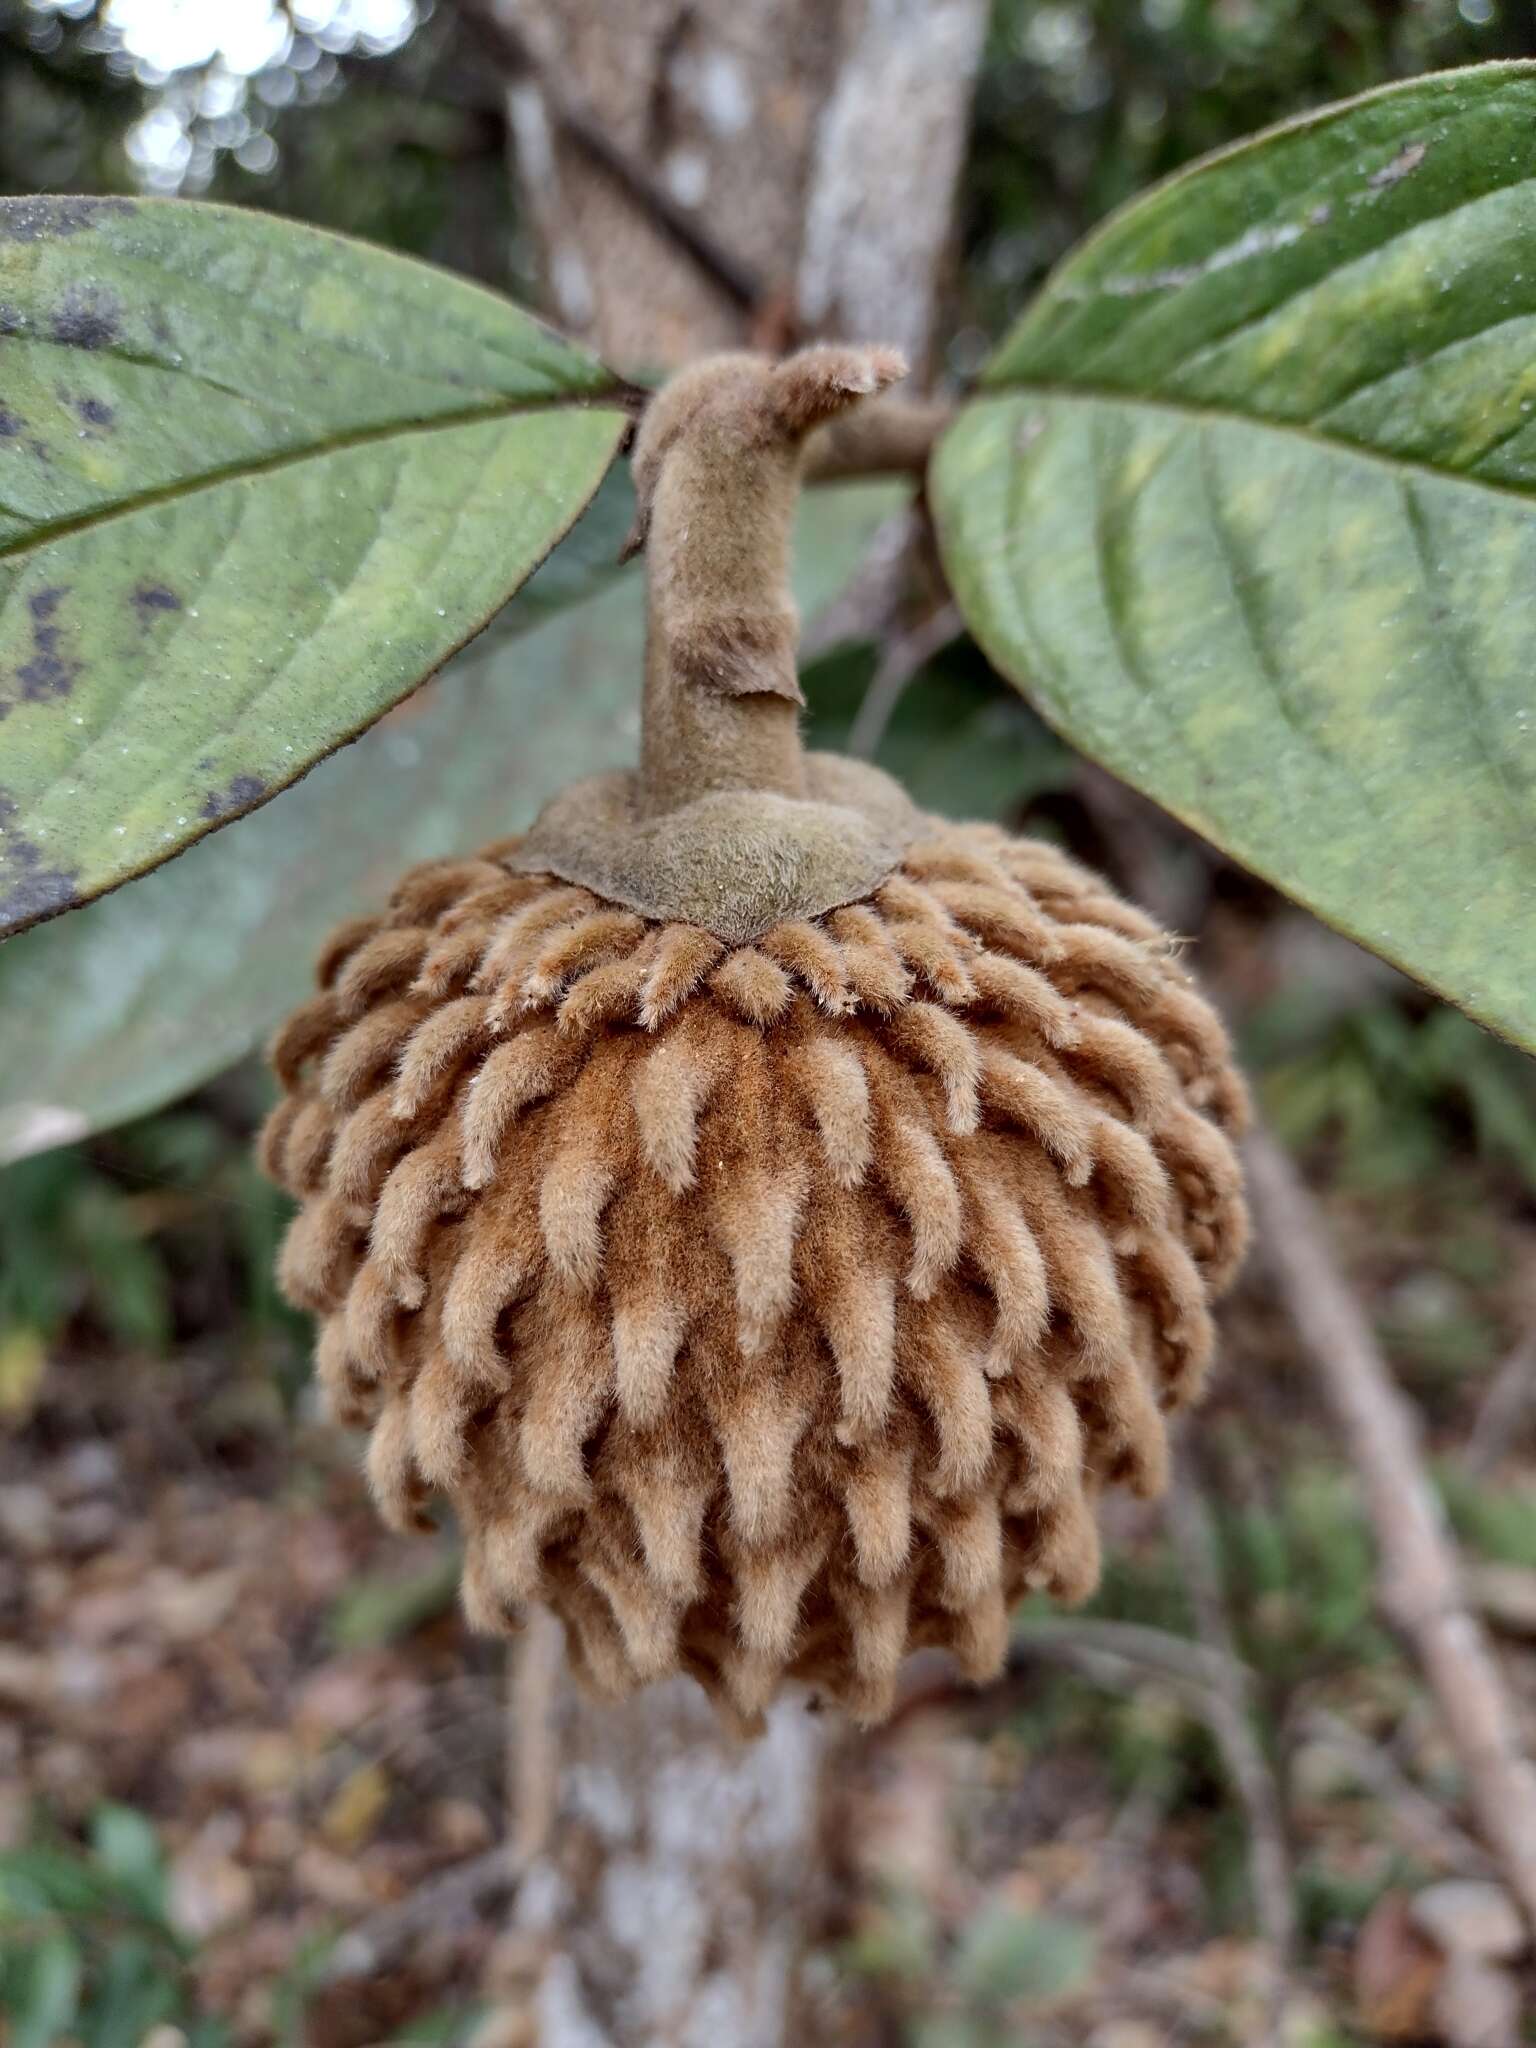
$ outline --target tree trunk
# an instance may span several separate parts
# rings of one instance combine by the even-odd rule
[[[953,201],[987,12],[982,0],[549,0],[490,0],[519,64],[507,94],[521,200],[537,237],[551,316],[629,372],[669,366],[711,349],[819,337],[895,342],[927,369],[951,238]],[[537,1675],[551,1638],[531,1630],[514,1715],[522,1846],[532,1854],[511,1915],[515,1949],[526,1958],[538,2048],[778,2048],[793,2031],[798,1969],[814,1895],[818,1800],[830,1731],[804,1700],[781,1700],[756,1743],[733,1740],[691,1681],[670,1681],[617,1708],[580,1698],[561,1673],[546,1687]]]
[[[527,1676],[514,1690],[512,1735],[522,1790],[519,1832],[540,1832],[512,1916],[537,2048],[779,2048],[791,2032],[803,1928],[816,1882],[813,1851],[828,1723],[795,1699],[777,1704],[760,1739],[743,1743],[724,1734],[702,1691],[689,1679],[672,1679],[615,1706],[579,1694],[559,1671],[544,1724],[522,1717],[540,1711]],[[560,1646],[555,1625],[542,1616],[520,1653],[531,1669]]]
[[[628,0],[621,8],[591,0],[500,0],[500,16],[523,40],[534,63],[509,89],[509,116],[521,197],[537,236],[549,308],[560,325],[585,337],[615,367],[636,372],[675,364],[708,350],[744,345],[761,321],[794,313],[795,266],[820,108],[840,61],[850,0]],[[653,205],[595,156],[586,136],[592,128],[669,208],[679,210],[738,273],[735,288],[685,250]]]
[[[782,335],[894,342],[927,372],[972,94],[988,13],[984,0],[627,0],[622,9],[593,0],[491,0],[496,17],[527,61],[509,86],[509,117],[522,202],[537,236],[551,315],[620,369],[671,366],[712,348],[771,343]]]

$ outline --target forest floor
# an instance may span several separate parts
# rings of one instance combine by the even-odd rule
[[[494,1912],[447,1918],[366,1979],[327,1983],[333,1942],[491,1847],[504,1831],[507,1691],[502,1650],[469,1637],[454,1607],[452,1551],[390,1536],[375,1522],[349,1444],[281,1402],[268,1373],[197,1351],[160,1360],[89,1347],[57,1359],[0,1442],[0,1887],[41,1912],[68,1868],[88,1886],[68,1911],[54,1901],[100,2004],[125,1927],[142,1921],[146,1875],[163,1925],[139,1974],[155,2048],[183,2039],[346,2048],[411,2039],[467,2040],[499,1974]],[[1254,1929],[1245,1823],[1202,1705],[1178,1570],[1156,1508],[1115,1515],[1109,1575],[1082,1633],[1041,1631],[1026,1613],[1011,1676],[979,1695],[927,1678],[889,1730],[850,1746],[837,1777],[834,1881],[809,1974],[819,2041],[949,2048],[1255,2042],[1266,2023],[1270,1952]],[[1454,1758],[1408,1663],[1371,1616],[1371,1553],[1348,1475],[1332,1457],[1275,1306],[1250,1287],[1227,1314],[1227,1368],[1199,1433],[1237,1635],[1257,1682],[1281,1794],[1302,1934],[1278,2038],[1297,2044],[1446,2039],[1442,1952],[1415,1926],[1416,1900],[1486,1869],[1460,1809]],[[1446,1492],[1468,1542],[1472,1580],[1536,1745],[1536,1460],[1501,1455],[1494,1479],[1458,1484],[1454,1465],[1483,1382],[1448,1365],[1451,1313],[1496,1330],[1512,1312],[1496,1275],[1516,1271],[1530,1226],[1511,1220],[1509,1253],[1451,1303],[1423,1200],[1337,1203],[1339,1238],[1389,1321],[1418,1329],[1418,1387],[1446,1444]],[[1090,1623],[1131,1621],[1163,1632],[1166,1669],[1106,1648]],[[106,2031],[102,2048],[131,2048],[142,2036]]]

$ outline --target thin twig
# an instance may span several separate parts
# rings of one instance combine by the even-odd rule
[[[1172,933],[1199,931],[1209,898],[1216,864],[1207,847],[1116,776],[1086,758],[1077,764],[1076,787],[1087,810],[1109,847],[1120,878],[1141,904]]]
[[[847,750],[857,758],[870,759],[877,752],[902,694],[926,663],[965,630],[957,606],[947,602],[927,618],[891,639],[887,644],[849,732]]]
[[[1250,1880],[1256,1916],[1273,1958],[1273,1990],[1266,2035],[1276,2039],[1297,1938],[1294,1883],[1280,1792],[1250,1713],[1249,1691],[1236,1676],[1242,1669],[1226,1603],[1213,1522],[1188,1445],[1179,1448],[1166,1508],[1167,1525],[1178,1557],[1200,1640],[1217,1656],[1206,1715],[1247,1820]]]
[[[1093,1682],[1119,1687],[1141,1685],[1153,1676],[1171,1687],[1196,1717],[1204,1717],[1206,1697],[1213,1686],[1230,1680],[1245,1697],[1252,1674],[1240,1663],[1228,1674],[1222,1657],[1197,1641],[1148,1625],[1081,1615],[1030,1613],[1013,1617],[1011,1645],[1003,1677],[981,1692],[956,1678],[951,1660],[941,1651],[918,1651],[904,1665],[897,1711],[881,1733],[892,1732],[910,1717],[932,1707],[969,1704],[984,1712],[996,1706],[1014,1688],[1033,1677],[1040,1662],[1060,1663],[1081,1672]]]
[[[330,1982],[379,1974],[409,1952],[417,1941],[480,1914],[510,1896],[548,1841],[555,1810],[558,1768],[554,1730],[554,1704],[562,1654],[559,1627],[550,1613],[536,1610],[512,1653],[507,1741],[509,1837],[494,1847],[438,1873],[400,1901],[372,1915],[341,1937],[328,1959],[324,1977]]]
[[[1414,1418],[1337,1263],[1314,1202],[1286,1154],[1271,1136],[1259,1129],[1248,1140],[1247,1161],[1256,1232],[1285,1306],[1333,1410],[1361,1480],[1379,1555],[1379,1604],[1412,1651],[1432,1692],[1464,1774],[1469,1808],[1527,1922],[1536,1931],[1536,1772],[1522,1752],[1517,1721],[1484,1630],[1466,1603],[1456,1555],[1418,1448]]]
[[[953,401],[888,394],[847,414],[818,431],[808,445],[804,471],[807,481],[821,482],[883,474],[924,475],[937,440],[956,415]]]
[[[837,596],[808,622],[801,636],[799,659],[803,666],[842,646],[883,641],[890,631],[905,587],[908,556],[918,533],[919,515],[909,506],[881,522],[868,543],[856,571]]]
[[[514,1892],[527,1866],[511,1844],[503,1843],[432,1877],[399,1902],[372,1915],[341,1937],[331,1952],[324,1973],[327,1982],[380,1974],[409,1952],[418,1940],[440,1933],[453,1923],[470,1919]]]
[[[525,1866],[544,1850],[553,1827],[558,1797],[559,1749],[556,1724],[557,1697],[564,1654],[560,1627],[554,1615],[544,1608],[532,1609],[511,1657],[507,1743],[507,1789],[510,1840]]]
[[[610,130],[557,75],[556,68],[534,49],[526,33],[512,24],[491,0],[477,0],[465,10],[465,18],[491,49],[506,79],[527,78],[538,86],[553,126],[605,172],[636,206],[737,306],[750,314],[765,298],[764,283],[740,258],[720,244],[650,173],[616,142]]]
[[[1328,1745],[1344,1758],[1361,1785],[1380,1799],[1397,1827],[1426,1855],[1462,1876],[1485,1879],[1493,1873],[1488,1853],[1445,1810],[1410,1778],[1388,1751],[1328,1709],[1311,1706],[1288,1724],[1288,1733]]]
[[[1507,1355],[1492,1378],[1475,1419],[1461,1462],[1474,1477],[1488,1472],[1520,1428],[1536,1400],[1536,1319]]]
[[[1016,1674],[1026,1669],[1034,1658],[1059,1654],[1065,1657],[1104,1656],[1184,1685],[1206,1688],[1234,1682],[1245,1697],[1252,1678],[1245,1665],[1202,1643],[1149,1625],[1083,1616],[1039,1614],[1014,1618],[1008,1670]]]

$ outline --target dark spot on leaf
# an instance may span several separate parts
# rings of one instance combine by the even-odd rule
[[[68,695],[76,679],[82,671],[82,664],[61,650],[61,627],[53,622],[60,603],[67,594],[68,586],[47,586],[30,593],[28,607],[32,620],[33,649],[31,658],[15,672],[22,700],[36,702]]]
[[[42,853],[36,844],[13,829],[18,805],[9,792],[0,787],[0,923],[15,923],[67,908],[77,900],[75,874],[44,867]]]
[[[23,701],[41,701],[68,695],[83,666],[77,661],[62,657],[50,649],[41,649],[15,673],[20,686]]]
[[[75,874],[58,869],[34,868],[8,883],[0,872],[0,922],[11,924],[34,919],[67,909],[79,901]]]
[[[13,336],[21,331],[25,323],[24,317],[20,310],[8,302],[0,301],[0,337]]]
[[[173,590],[162,584],[144,583],[137,586],[132,593],[132,601],[142,623],[147,623],[149,616],[156,612],[182,610],[183,601]]]
[[[2,404],[0,404],[0,438],[13,438],[21,434],[24,423],[21,418]]]
[[[0,199],[0,241],[25,243],[62,238],[94,229],[106,217],[131,217],[137,209],[125,199],[61,196]]]
[[[51,465],[52,459],[51,453],[45,442],[38,438],[32,438],[28,444],[29,450],[38,461],[45,465]]]
[[[115,295],[102,286],[71,286],[54,313],[50,325],[51,338],[58,344],[92,351],[104,348],[119,338],[121,333],[121,306]]]
[[[75,409],[82,422],[91,427],[110,428],[115,422],[115,409],[106,401],[87,396],[74,400]]]
[[[200,815],[205,819],[218,819],[249,807],[265,793],[267,785],[261,778],[248,774],[239,774],[232,779],[224,791],[213,790],[208,793],[200,809]]]

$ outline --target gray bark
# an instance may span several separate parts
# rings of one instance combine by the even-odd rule
[[[812,331],[896,343],[921,372],[931,365],[937,285],[951,232],[954,192],[964,149],[973,86],[989,10],[977,0],[870,0],[820,119],[798,273],[798,302],[802,321]]]
[[[560,1791],[548,1842],[530,1864],[515,1901],[514,1924],[534,1963],[530,2004],[539,2048],[778,2048],[792,2031],[804,1918],[815,1883],[814,1848],[827,1723],[796,1699],[774,1707],[762,1738],[745,1744],[724,1734],[700,1689],[678,1678],[617,1706],[596,1703],[563,1686],[555,1719]]]
[[[626,0],[622,8],[585,0],[493,0],[497,13],[536,57],[535,69],[510,85],[509,108],[520,189],[539,244],[552,315],[624,370],[675,364],[709,348],[774,343],[776,326],[824,337],[897,343],[921,370],[928,367],[973,89],[989,12],[984,0]],[[592,124],[756,285],[761,303],[749,308],[686,254],[647,208],[561,124],[562,108]]]
[[[551,313],[562,326],[585,337],[617,368],[634,371],[675,364],[708,349],[739,346],[751,337],[755,317],[679,249],[676,240],[559,123],[562,102],[592,116],[606,137],[708,231],[769,299],[791,306],[815,122],[840,58],[848,0],[629,0],[617,7],[586,0],[500,0],[499,11],[538,55],[538,75],[513,82],[509,105],[518,180],[539,242]]]

